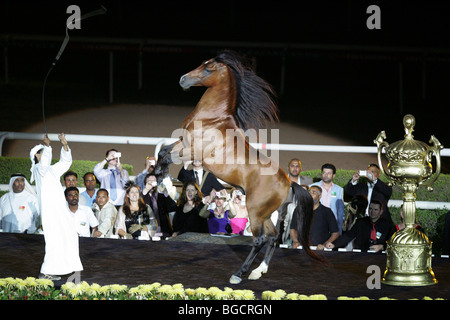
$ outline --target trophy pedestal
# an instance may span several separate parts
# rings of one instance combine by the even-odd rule
[[[394,234],[391,240],[387,245],[387,261],[386,270],[382,279],[383,283],[390,285],[403,286],[422,286],[433,285],[437,283],[434,273],[431,266],[431,260],[432,244],[428,239],[426,235],[413,227],[407,227]]]

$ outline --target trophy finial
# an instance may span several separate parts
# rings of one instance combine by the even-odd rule
[[[403,121],[405,133],[405,138],[407,138],[412,139],[413,137],[412,132],[414,131],[415,123],[415,118],[413,115],[409,114],[408,114],[404,116]]]

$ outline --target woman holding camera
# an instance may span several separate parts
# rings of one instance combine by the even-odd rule
[[[232,233],[230,222],[231,215],[229,210],[225,207],[225,203],[227,199],[227,193],[225,189],[217,192],[214,190],[212,190],[211,195],[207,197],[205,207],[209,206],[212,200],[216,208],[207,210],[202,209],[199,213],[201,217],[208,219],[208,225],[209,233],[214,234],[223,234]]]

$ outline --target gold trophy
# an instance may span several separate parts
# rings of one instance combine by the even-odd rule
[[[416,208],[415,203],[416,191],[421,184],[427,187],[432,192],[432,185],[437,179],[441,171],[440,150],[444,148],[433,135],[429,142],[432,146],[420,141],[414,140],[412,134],[415,124],[415,117],[407,114],[403,119],[405,138],[390,145],[384,141],[386,134],[382,130],[374,141],[378,148],[378,162],[381,170],[386,176],[391,186],[395,184],[401,188],[403,201],[403,213],[405,228],[396,232],[387,243],[387,260],[386,269],[382,281],[387,284],[401,286],[419,286],[432,285],[437,283],[431,264],[432,252],[432,243],[425,234],[415,228],[416,216]],[[384,147],[389,162],[386,169],[382,166],[381,153]],[[431,160],[434,153],[436,160],[436,171],[434,175]]]

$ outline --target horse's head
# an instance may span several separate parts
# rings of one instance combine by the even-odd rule
[[[215,59],[209,59],[201,64],[200,66],[186,74],[181,77],[179,82],[181,87],[184,89],[188,89],[192,86],[204,86],[209,87],[213,86],[219,82],[223,78],[223,74],[227,71],[227,67],[222,63],[215,61]]]
[[[251,68],[247,67],[243,58],[233,51],[224,50],[215,57],[204,62],[196,69],[182,76],[179,83],[182,88],[187,89],[193,86],[203,86],[210,87],[221,86],[228,88],[229,100],[229,111],[235,114],[238,125],[241,129],[246,130],[250,128],[258,129],[266,127],[267,122],[278,121],[278,108],[275,101],[275,92],[270,84],[255,74]],[[223,95],[216,95],[218,100],[223,99]],[[214,101],[211,101],[206,105],[211,106]],[[207,99],[211,99],[210,95]]]

